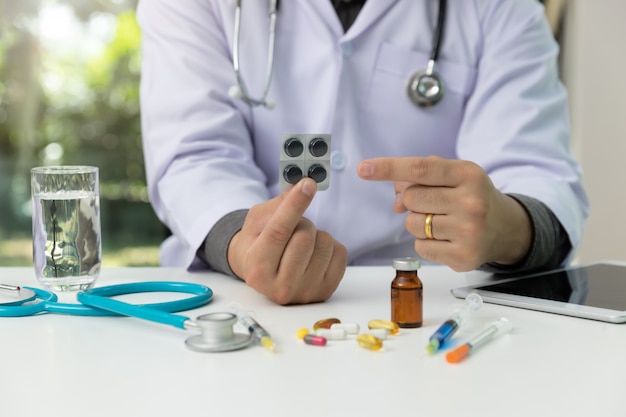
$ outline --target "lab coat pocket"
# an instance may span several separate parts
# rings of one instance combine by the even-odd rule
[[[394,140],[388,149],[390,155],[406,153],[407,146],[415,146],[416,138],[421,144],[418,154],[438,154],[445,157],[454,157],[454,147],[458,130],[462,120],[465,104],[473,88],[476,77],[476,69],[469,66],[443,59],[438,60],[435,69],[440,75],[444,84],[445,94],[441,102],[435,106],[428,108],[417,107],[407,96],[407,84],[409,79],[415,72],[424,70],[429,60],[429,53],[410,49],[388,43],[382,43],[370,79],[369,85],[361,102],[362,120],[370,131],[380,137],[388,137],[392,132]]]

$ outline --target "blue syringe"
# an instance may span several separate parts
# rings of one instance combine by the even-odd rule
[[[466,319],[470,313],[477,310],[481,307],[483,302],[481,297],[478,294],[472,293],[465,298],[465,303],[461,309],[454,312],[437,330],[429,339],[429,344],[425,347],[429,354],[433,354],[438,351],[443,344],[448,341]]]

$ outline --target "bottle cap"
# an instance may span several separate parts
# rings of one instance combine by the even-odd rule
[[[420,262],[418,259],[409,257],[404,257],[402,258],[395,258],[393,261],[393,268],[397,270],[404,271],[412,271],[420,269]]]

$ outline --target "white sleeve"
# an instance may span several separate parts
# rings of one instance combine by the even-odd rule
[[[580,243],[584,223],[588,213],[588,200],[582,187],[580,167],[571,154],[569,143],[570,130],[566,90],[559,79],[557,68],[558,46],[554,40],[541,6],[538,2],[508,1],[475,2],[486,8],[480,11],[483,41],[474,92],[467,101],[457,149],[459,158],[475,161],[485,169],[496,186],[503,192],[523,194],[540,200],[550,208],[567,231],[573,248]]]
[[[170,228],[176,241],[175,259],[162,260],[163,264],[190,266],[199,247],[215,223],[227,213],[246,208],[269,198],[264,173],[254,164],[252,144],[244,116],[245,108],[233,102],[227,92],[235,80],[231,57],[230,34],[226,34],[222,24],[223,19],[234,19],[234,7],[231,16],[220,16],[213,8],[213,3],[199,0],[142,0],[138,7],[138,18],[142,31],[141,109],[144,151],[150,200],[159,218]]]

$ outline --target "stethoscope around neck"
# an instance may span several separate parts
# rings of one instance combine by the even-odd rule
[[[241,74],[240,65],[240,52],[241,12],[241,0],[237,0],[235,14],[235,18],[233,48],[233,66],[238,84],[231,86],[228,92],[231,97],[240,99],[252,107],[262,105],[269,109],[274,109],[274,103],[267,100],[273,71],[274,58],[275,40],[276,18],[278,6],[278,0],[269,0],[269,31],[268,54],[266,73],[265,86],[261,98],[254,98],[250,96],[245,82]]]
[[[447,0],[439,0],[439,8],[430,57],[426,68],[413,74],[409,79],[406,87],[408,97],[416,106],[424,108],[437,105],[444,98],[445,90],[443,80],[435,69],[444,32]],[[240,99],[251,106],[263,106],[269,109],[273,109],[275,104],[267,99],[271,82],[274,61],[275,39],[276,19],[278,7],[278,0],[268,0],[269,32],[268,53],[265,84],[261,98],[255,98],[251,96],[241,73],[240,60],[241,5],[241,0],[237,0],[235,14],[233,49],[233,66],[237,84],[230,87],[228,92],[231,97]]]

